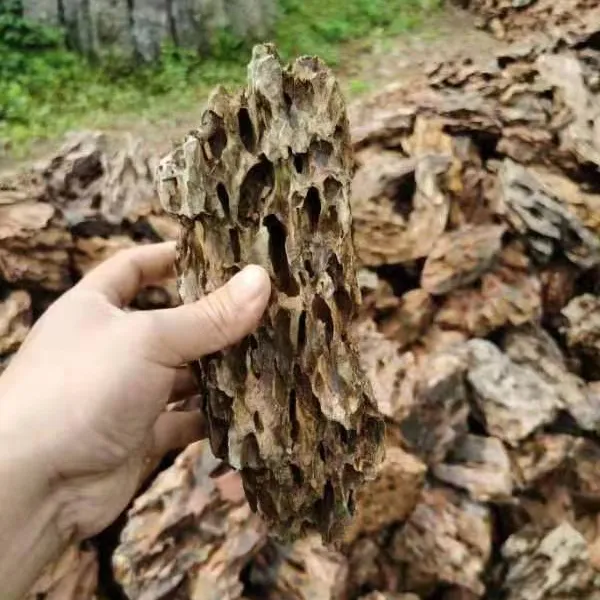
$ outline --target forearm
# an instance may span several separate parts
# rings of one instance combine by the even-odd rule
[[[6,492],[7,484],[0,475],[0,485],[5,490],[0,495],[0,597],[4,600],[20,600],[35,582],[47,564],[60,554],[62,544],[55,528],[56,512],[50,502],[45,502],[36,507],[19,502],[20,493],[15,496]]]
[[[0,398],[0,486],[0,599],[5,600],[20,599],[29,589],[47,564],[59,554],[64,543],[57,527],[59,503],[50,490],[43,464],[44,458],[32,451],[36,443],[36,435],[22,426],[13,410],[7,410],[6,397],[4,401]]]

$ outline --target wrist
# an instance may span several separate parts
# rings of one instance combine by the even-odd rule
[[[5,410],[0,410],[0,446],[2,450],[0,458],[0,549],[0,599],[20,598],[27,592],[48,562],[55,558],[65,545],[65,536],[58,528],[59,505],[58,494],[52,492],[42,457],[34,452],[36,436],[34,432],[24,427]],[[0,407],[6,408],[6,403],[0,399]]]

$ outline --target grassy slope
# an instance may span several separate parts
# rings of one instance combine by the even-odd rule
[[[160,119],[188,111],[217,83],[234,84],[243,80],[245,73],[244,67],[249,57],[249,47],[241,45],[225,35],[216,41],[212,58],[200,58],[191,54],[166,48],[158,66],[134,69],[114,57],[97,66],[91,66],[81,58],[61,48],[54,32],[27,32],[31,42],[23,44],[23,32],[18,32],[19,51],[0,45],[0,112],[0,155],[4,144],[5,152],[14,155],[24,154],[33,140],[55,137],[69,129],[85,127],[107,127],[116,117]],[[361,40],[368,45],[370,38],[395,35],[417,28],[427,14],[436,10],[440,0],[280,0],[281,14],[272,38],[284,59],[303,54],[317,54],[329,63],[343,70],[349,42]],[[352,82],[350,89],[358,93],[366,87],[362,81]],[[44,42],[40,51],[40,36]]]

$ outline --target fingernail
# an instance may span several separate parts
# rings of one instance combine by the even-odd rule
[[[262,267],[255,265],[249,265],[231,279],[229,283],[231,293],[235,302],[241,305],[247,302],[251,302],[261,296],[268,297],[270,290],[270,280],[268,274]]]

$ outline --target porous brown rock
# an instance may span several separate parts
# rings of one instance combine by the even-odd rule
[[[209,424],[212,450],[241,472],[248,500],[274,530],[291,537],[316,529],[328,539],[336,534],[352,512],[354,491],[380,462],[383,427],[349,335],[348,324],[355,314],[359,298],[352,244],[349,199],[352,156],[344,101],[335,78],[318,58],[305,57],[283,68],[272,45],[256,46],[248,71],[248,89],[233,96],[218,88],[210,99],[199,128],[162,162],[157,173],[160,198],[166,210],[179,218],[182,230],[177,263],[182,301],[191,302],[220,286],[246,263],[257,263],[265,267],[273,280],[273,298],[260,328],[235,348],[202,360],[201,383],[206,392],[204,408]]]

